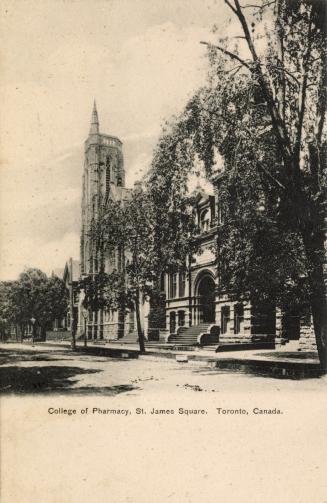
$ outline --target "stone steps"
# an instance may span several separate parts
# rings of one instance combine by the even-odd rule
[[[201,324],[190,327],[178,334],[173,334],[169,336],[169,344],[177,344],[180,346],[193,346],[198,344],[198,336],[202,333],[206,333],[211,323],[201,323]],[[213,344],[217,344],[217,341],[213,342],[209,342],[209,345]]]

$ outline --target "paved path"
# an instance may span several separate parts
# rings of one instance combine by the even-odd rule
[[[232,359],[241,360],[274,361],[294,363],[301,363],[305,362],[309,364],[319,364],[317,352],[288,351],[286,346],[280,349],[261,349],[234,351],[226,351],[217,353],[213,350],[208,350],[203,348],[199,349],[189,350],[176,349],[157,347],[152,345],[146,349],[147,354],[167,356],[172,355],[175,359],[175,355],[186,354],[189,358],[201,360],[215,360]],[[139,344],[126,344],[112,343],[98,344],[93,342],[88,344],[87,348],[96,348],[122,350],[139,351]],[[48,346],[70,348],[70,343],[66,341],[60,342],[52,342],[41,343],[40,347],[46,344]],[[77,348],[83,348],[84,344],[78,341]],[[16,343],[9,343],[12,346]],[[28,343],[23,344],[28,346]]]
[[[160,394],[165,393],[189,394],[194,392],[217,393],[224,391],[236,392],[242,390],[260,391],[297,390],[325,390],[326,378],[298,380],[280,379],[258,375],[250,375],[211,368],[206,361],[192,360],[187,363],[179,363],[172,359],[158,357],[152,354],[141,356],[137,359],[123,359],[72,352],[68,348],[42,345],[0,344],[0,381],[2,393],[22,393],[98,394],[105,395],[129,394],[140,396],[146,393]]]

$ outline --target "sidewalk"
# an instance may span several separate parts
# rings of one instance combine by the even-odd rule
[[[249,373],[268,375],[276,377],[293,378],[319,377],[321,375],[318,355],[314,352],[305,352],[264,349],[221,352],[217,353],[212,350],[201,349],[187,350],[177,350],[170,348],[157,348],[152,345],[147,349],[144,355],[140,355],[138,344],[127,344],[109,343],[101,344],[91,343],[85,348],[83,342],[78,341],[76,345],[76,351],[93,355],[123,358],[165,358],[176,359],[183,354],[186,365],[188,361],[202,362],[212,368]],[[38,350],[46,347],[48,348],[68,350],[71,346],[67,341],[61,342],[50,341],[42,343],[37,343],[33,346],[29,343],[20,344],[14,343],[4,343],[0,347],[4,347],[8,344],[16,349],[30,349]]]
[[[321,374],[317,352],[304,352],[269,349],[245,350],[240,351],[216,352],[212,350],[200,349],[188,350],[187,351],[152,347],[146,349],[146,354],[157,357],[166,358],[175,358],[182,355],[189,360],[201,361],[208,364],[212,368],[216,368],[234,371],[239,371],[249,373],[256,373],[267,374],[279,377],[303,378],[308,377],[317,377]],[[137,350],[138,345],[120,345],[116,343],[105,345],[117,348],[118,345],[121,349]]]

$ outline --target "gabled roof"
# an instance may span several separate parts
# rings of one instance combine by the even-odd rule
[[[55,276],[62,279],[64,274],[64,270],[66,269],[63,268],[54,268],[52,271],[52,276]]]
[[[78,281],[78,280],[80,276],[80,264],[78,260],[74,260],[70,258],[66,263],[65,266],[63,276],[64,281]]]

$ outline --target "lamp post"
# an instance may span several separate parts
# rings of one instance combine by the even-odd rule
[[[136,271],[136,281],[135,302],[134,300],[137,326],[137,330],[139,339],[140,352],[145,353],[144,333],[142,329],[140,315],[140,290],[138,282],[137,273],[138,266],[137,247],[137,242],[138,238],[136,232],[132,236],[132,247],[133,245],[132,255],[133,265]]]
[[[76,326],[75,322],[74,303],[73,277],[73,263],[72,258],[70,258],[69,265],[69,293],[70,313],[71,335],[71,346],[72,350],[76,350]]]
[[[87,347],[87,322],[88,314],[89,314],[87,309],[85,308],[83,308],[82,311],[82,315],[84,319],[84,347]]]
[[[35,324],[36,320],[33,316],[30,319],[30,321],[32,325],[32,336],[31,340],[33,346],[34,344],[35,328]]]

